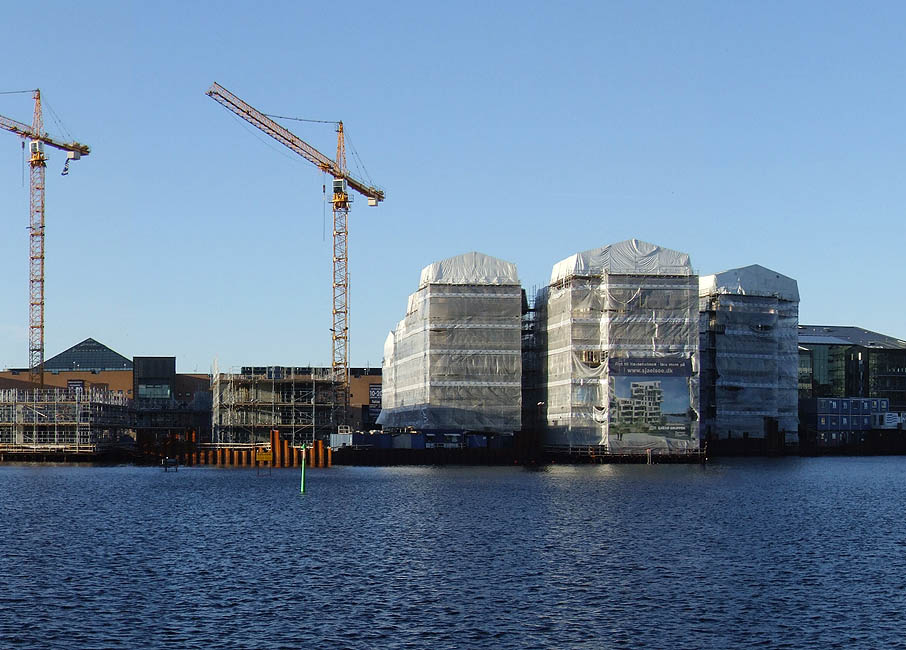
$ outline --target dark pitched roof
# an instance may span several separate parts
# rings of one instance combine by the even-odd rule
[[[799,343],[803,345],[850,345],[883,349],[906,349],[906,341],[854,326],[821,326],[799,325]]]
[[[97,371],[120,370],[133,370],[133,365],[132,361],[93,339],[89,338],[44,362],[45,371],[66,370]]]

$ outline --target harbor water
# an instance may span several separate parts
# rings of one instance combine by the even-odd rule
[[[199,466],[164,472],[161,468],[0,465],[0,648],[640,648],[876,648],[906,647],[906,457],[881,458],[739,459],[700,465],[620,465],[552,466],[539,469],[463,467],[341,467],[306,471],[306,494],[299,494],[299,469],[264,471]]]

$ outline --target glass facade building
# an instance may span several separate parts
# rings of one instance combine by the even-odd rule
[[[891,411],[906,412],[906,341],[856,327],[810,326],[802,325],[799,329],[799,362],[800,374],[799,387],[800,399],[830,397],[853,397],[886,398],[889,402]]]

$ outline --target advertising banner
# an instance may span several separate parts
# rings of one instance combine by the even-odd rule
[[[369,384],[369,415],[372,420],[376,420],[381,411],[382,405],[382,384]]]
[[[609,362],[610,378],[609,433],[611,439],[620,442],[626,434],[640,434],[647,436],[686,439],[691,437],[694,414],[692,408],[690,388],[690,379],[692,374],[691,361],[686,359],[641,358],[611,358]]]
[[[613,375],[646,376],[692,376],[691,359],[639,358],[618,358],[610,357],[609,362],[609,373]]]

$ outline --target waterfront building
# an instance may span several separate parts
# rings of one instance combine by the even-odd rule
[[[212,409],[213,441],[220,444],[260,442],[268,441],[271,431],[275,429],[294,446],[327,439],[338,430],[334,375],[331,368],[275,366],[248,366],[231,373],[215,371],[212,379],[213,401]],[[381,409],[381,368],[349,368],[349,404],[345,420],[350,429],[360,431],[374,428]]]
[[[798,359],[797,348],[799,295],[797,281],[760,265],[751,265],[701,277],[699,283],[701,371],[702,435],[705,440],[762,439],[774,450],[798,442]]]
[[[531,318],[526,319],[540,361],[538,385],[530,394],[538,399],[538,416],[545,446],[553,450],[645,453],[649,448],[661,451],[686,451],[699,449],[699,384],[698,281],[687,254],[633,239],[572,255],[553,266],[549,285],[537,293]]]
[[[420,431],[475,432],[498,434],[515,432],[521,428],[521,344],[522,292],[515,265],[481,253],[471,252],[430,264],[422,270],[417,290],[409,296],[405,317],[386,338],[383,361],[383,409],[377,423],[390,428],[413,428]]]
[[[799,394],[802,399],[815,397],[882,398],[888,400],[890,412],[906,412],[906,341],[854,326],[801,325],[798,330],[799,356]]]
[[[176,357],[136,357],[131,360],[92,338],[88,338],[44,362],[44,387],[37,387],[28,382],[28,369],[8,369],[0,372],[0,389],[7,389],[0,397],[0,442],[7,444],[28,444],[93,446],[128,436],[148,445],[173,436],[194,437],[199,441],[210,441],[211,420],[210,375],[176,373]]]

